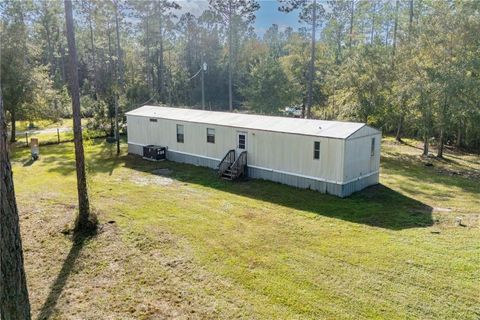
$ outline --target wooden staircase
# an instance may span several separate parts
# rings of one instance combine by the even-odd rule
[[[247,151],[242,151],[236,159],[235,156],[235,150],[231,149],[233,150],[229,150],[218,166],[219,170],[219,176],[224,179],[233,181],[245,176],[247,171]]]

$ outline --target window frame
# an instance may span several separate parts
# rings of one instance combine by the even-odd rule
[[[316,160],[320,160],[320,159],[321,141],[314,141],[313,152],[313,159]],[[318,149],[317,147],[318,144]]]
[[[207,135],[206,138],[206,142],[208,143],[215,144],[215,129],[213,128],[206,128]],[[213,131],[213,133],[209,133],[209,129],[211,131]],[[211,141],[209,141],[209,138],[211,138]]]
[[[237,149],[244,150],[246,150],[247,142],[247,133],[245,132],[237,132]],[[244,136],[243,143],[243,149],[241,146],[240,140],[240,136]]]
[[[176,131],[177,143],[184,143],[184,125],[180,124],[176,124]],[[180,134],[180,127],[182,132]]]

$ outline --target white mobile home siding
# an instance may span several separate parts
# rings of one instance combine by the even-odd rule
[[[346,196],[368,185],[378,183],[378,175],[365,180],[361,183],[356,182],[345,189],[344,183],[356,180],[361,180],[363,174],[378,171],[379,151],[374,157],[370,157],[370,144],[369,140],[371,135],[380,136],[377,130],[365,126],[361,130],[364,137],[357,135],[357,132],[348,139],[324,137],[285,132],[277,132],[228,126],[160,118],[131,114],[127,114],[129,152],[141,155],[143,146],[149,144],[160,145],[168,147],[167,156],[170,160],[215,168],[229,149],[236,149],[237,139],[237,132],[245,132],[247,136],[248,173],[251,177],[271,180],[303,188],[308,188],[341,196]],[[177,124],[184,125],[184,143],[177,143],[176,129]],[[215,143],[207,143],[207,128],[215,129]],[[320,141],[320,159],[314,159],[314,141]],[[376,144],[380,147],[380,137]],[[368,153],[368,157],[363,154]]]

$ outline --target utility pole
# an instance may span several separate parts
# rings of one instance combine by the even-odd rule
[[[203,62],[201,74],[201,78],[202,96],[202,110],[205,110],[205,99],[204,82],[204,74],[207,69],[207,63],[205,62]]]

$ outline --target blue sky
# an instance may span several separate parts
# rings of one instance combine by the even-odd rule
[[[260,0],[260,8],[256,13],[255,29],[258,35],[262,36],[267,29],[274,23],[279,25],[281,31],[288,26],[292,26],[295,30],[302,25],[298,21],[298,12],[293,12],[286,14],[278,11],[279,3],[275,0]],[[177,2],[182,6],[181,12],[189,12],[197,16],[199,16],[204,10],[208,8],[208,0],[181,0]]]
[[[279,2],[272,0],[266,0],[264,1],[260,1],[260,8],[256,15],[255,27],[257,34],[261,35],[273,24],[279,24],[280,30],[284,30],[287,26],[293,27],[295,30],[302,25],[298,21],[298,12],[285,13],[278,11]]]

